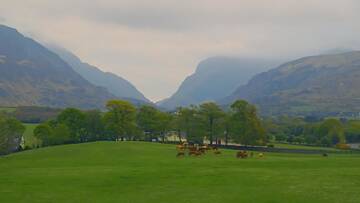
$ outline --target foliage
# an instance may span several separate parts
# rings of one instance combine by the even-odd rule
[[[223,133],[222,133],[224,130],[222,126],[223,119],[225,115],[225,114],[222,110],[216,103],[212,102],[208,102],[201,104],[199,107],[199,115],[201,119],[202,123],[203,128],[204,126],[205,135],[209,140],[211,145],[212,143],[213,145],[213,139],[218,140],[218,138],[223,137]]]
[[[260,120],[257,115],[256,111],[256,107],[243,100],[239,100],[234,102],[231,106],[231,113],[232,125],[231,129],[234,135],[233,138],[234,141],[245,145],[261,145],[265,144],[266,140],[265,134],[265,130],[262,125]]]
[[[225,143],[232,141],[248,145],[254,145],[265,144],[266,140],[264,129],[260,120],[257,116],[255,107],[244,101],[237,101],[232,107],[232,111],[225,113],[216,103],[210,102],[204,103],[199,106],[181,107],[175,113],[164,112],[159,110],[152,106],[146,105],[137,108],[127,101],[117,100],[112,100],[107,103],[107,112],[103,113],[95,110],[89,111],[83,111],[73,108],[68,108],[62,111],[56,118],[38,126],[35,131],[35,137],[41,140],[43,146],[71,143],[77,143],[101,140],[145,140],[150,141],[154,139],[165,141],[168,135],[174,135],[169,132],[177,132],[180,140],[185,137],[189,143],[202,143],[207,140],[211,143],[225,139]]]
[[[104,116],[105,126],[107,130],[110,134],[113,139],[122,139],[126,138],[131,139],[133,134],[137,131],[136,128],[136,109],[131,103],[127,101],[117,100],[111,100],[106,105],[108,112],[106,112]]]
[[[13,118],[10,118],[3,116],[0,115],[0,154],[6,154],[20,149],[21,139],[23,134],[25,130],[25,128],[20,122]]]
[[[77,109],[73,108],[67,108],[58,115],[56,120],[57,122],[66,126],[70,132],[72,141],[77,143],[78,142],[83,142],[87,140],[84,136],[85,129],[85,114],[81,111]]]
[[[319,136],[322,144],[330,146],[333,145],[340,143],[345,143],[344,127],[340,121],[336,119],[327,119],[319,126],[318,133]]]
[[[155,107],[147,105],[145,105],[140,107],[137,113],[136,119],[137,121],[137,123],[141,130],[145,133],[147,141],[148,140],[150,140],[155,137],[155,135],[158,130],[159,125],[158,122],[157,117],[159,113],[159,109],[158,111]]]
[[[176,111],[177,117],[177,121],[178,129],[185,134],[188,142],[195,143],[203,143],[203,141],[205,134],[203,126],[201,124],[198,112],[198,108],[195,106],[189,106],[191,107],[187,107],[179,108],[177,112]]]

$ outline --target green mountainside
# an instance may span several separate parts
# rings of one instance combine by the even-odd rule
[[[28,106],[32,105],[39,106],[62,107],[97,108],[102,108],[107,100],[115,97],[103,88],[94,86],[77,73],[65,62],[58,56],[30,38],[25,37],[14,29],[0,25],[0,106]]]

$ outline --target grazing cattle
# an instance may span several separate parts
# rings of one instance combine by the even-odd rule
[[[328,157],[328,154],[327,153],[323,153],[322,156],[324,157]]]
[[[206,152],[206,148],[202,147],[200,147],[198,151],[202,153],[203,154],[207,153]]]
[[[221,151],[217,150],[213,152],[215,153],[214,154],[218,155],[221,154]]]
[[[248,153],[246,151],[240,150],[242,151],[238,151],[236,155],[237,158],[242,158],[243,159],[248,157]]]
[[[185,155],[185,152],[178,152],[176,156],[177,158],[182,157],[186,156]]]
[[[178,151],[184,150],[185,148],[185,146],[181,144],[179,145],[176,146],[176,147]]]
[[[203,153],[198,149],[198,146],[190,146],[188,147],[189,151],[189,154],[188,152],[189,156],[196,155],[194,156],[199,156]]]
[[[191,151],[190,149],[189,154],[189,156],[195,155],[193,156],[200,156],[202,153],[200,151],[196,150]]]

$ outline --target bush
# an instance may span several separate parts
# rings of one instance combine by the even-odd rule
[[[270,148],[274,148],[275,147],[274,144],[268,144],[267,147]]]

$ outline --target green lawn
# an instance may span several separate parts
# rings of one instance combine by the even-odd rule
[[[33,148],[41,143],[40,142],[36,137],[35,138],[33,132],[36,127],[39,124],[23,124],[25,127],[25,131],[23,135],[24,139],[24,146],[29,146],[27,147]]]
[[[257,202],[276,203],[280,202],[289,203],[328,203],[334,202],[343,203],[352,202],[356,203],[360,202],[360,155],[343,155],[331,154],[328,158],[317,155],[287,154],[274,154],[266,153],[264,159],[250,158],[246,160],[239,160],[235,158],[235,151],[229,150],[218,156],[211,154],[201,157],[195,157],[175,158],[176,151],[175,146],[151,143],[131,142],[98,142],[75,145],[69,145],[37,149],[14,154],[0,158],[0,202],[86,202],[155,203],[217,203],[224,202],[248,203]]]
[[[279,143],[273,143],[275,147],[275,148],[279,148],[296,149],[312,150],[316,150],[333,151],[342,151],[340,150],[335,148],[329,147],[310,146],[300,145],[289,144]]]

